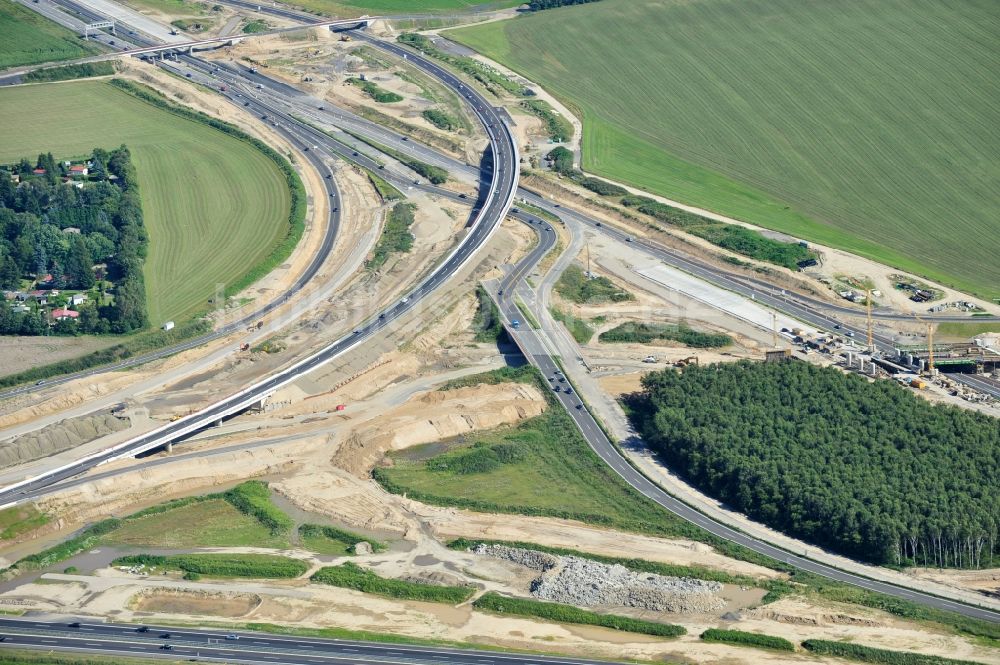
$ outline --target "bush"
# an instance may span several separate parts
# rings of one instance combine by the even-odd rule
[[[315,573],[311,579],[316,582],[399,599],[457,604],[466,601],[474,591],[471,587],[440,586],[383,578],[352,563],[348,562],[337,566],[324,567]]]
[[[605,181],[598,178],[588,176],[582,178],[577,182],[583,187],[603,196],[620,196],[627,195],[628,191],[622,187]]]
[[[429,109],[422,112],[422,117],[440,129],[445,130],[455,130],[460,127],[460,123],[450,115],[442,111],[435,109]]]
[[[726,334],[718,333],[708,333],[695,330],[682,323],[677,325],[626,322],[600,334],[599,338],[600,342],[626,342],[647,344],[655,340],[669,340],[676,341],[695,348],[719,348],[727,346],[733,343],[732,338]]]
[[[574,339],[578,344],[585,344],[589,342],[593,336],[594,331],[585,321],[574,316],[573,315],[558,308],[552,307],[550,311],[554,319],[563,323]]]
[[[545,155],[552,163],[553,170],[564,175],[571,175],[574,171],[574,153],[570,150],[562,146],[558,146]]]
[[[945,665],[972,664],[972,661],[950,659],[937,656],[887,650],[851,643],[812,639],[802,642],[804,648],[818,655],[826,655],[871,663],[879,663],[889,665]]]
[[[446,471],[458,474],[473,474],[490,472],[506,464],[518,463],[524,459],[524,454],[520,446],[512,442],[506,442],[490,445],[476,444],[469,448],[436,457],[428,463],[428,468],[437,471]]]
[[[545,122],[550,139],[555,142],[566,142],[571,140],[573,136],[573,126],[571,122],[553,109],[549,103],[543,100],[526,100],[521,103],[524,108],[540,118]]]
[[[681,626],[642,620],[616,615],[595,613],[572,606],[563,604],[502,596],[494,592],[488,592],[476,600],[472,605],[477,609],[502,614],[536,617],[556,622],[592,625],[624,631],[664,637],[677,637],[685,634],[686,630]]]
[[[479,342],[498,342],[503,334],[504,330],[498,308],[493,300],[481,285],[476,286],[476,295],[479,305],[474,316],[472,327],[475,332],[474,341]]]
[[[588,278],[579,266],[572,264],[564,270],[555,286],[555,290],[561,297],[578,304],[597,304],[609,302],[622,302],[634,300],[632,294],[616,285],[606,277],[600,276]]]
[[[379,103],[395,103],[403,100],[402,96],[398,94],[384,89],[370,81],[362,80],[358,78],[348,78],[347,82],[360,88],[370,97],[375,101]]]
[[[715,642],[764,648],[786,651],[794,651],[794,645],[789,641],[780,637],[766,635],[735,630],[709,629],[701,633],[701,639],[708,642]]]

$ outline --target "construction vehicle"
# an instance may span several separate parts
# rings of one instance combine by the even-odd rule
[[[647,363],[655,363],[657,362],[657,358],[653,355],[649,355],[644,358],[642,362]]]
[[[341,43],[342,42],[350,42],[351,38],[349,34],[343,33],[340,38]]]
[[[242,343],[239,348],[239,351],[242,352],[248,351],[250,347],[250,343]]]
[[[336,411],[343,411],[346,409],[346,405],[344,404],[338,404],[335,408]]]
[[[264,322],[263,320],[259,320],[256,324],[256,329],[259,330],[264,326]]]

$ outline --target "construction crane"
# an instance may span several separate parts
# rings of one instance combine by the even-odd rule
[[[928,359],[926,373],[928,375],[934,375],[934,361],[933,336],[934,324],[921,318],[920,316],[914,313],[914,317],[919,321],[925,324],[926,328],[926,333],[928,352]]]

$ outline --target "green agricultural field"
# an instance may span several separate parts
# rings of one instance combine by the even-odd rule
[[[491,1],[477,0],[288,0],[287,4],[330,15],[345,16],[401,14],[414,14],[433,13],[437,14],[458,13],[476,9],[490,10],[514,7],[522,4],[522,0],[495,0]]]
[[[1000,131],[1000,90],[994,74],[1000,67],[1000,17],[994,0],[842,0],[607,0],[580,6],[543,11],[508,21],[449,31],[448,35],[510,66],[552,91],[584,117],[584,167],[595,173],[811,240],[836,246],[990,297],[1000,296],[1000,235],[996,227],[1000,205]]]
[[[71,31],[9,0],[0,0],[0,69],[67,59],[77,58],[99,52],[98,48],[80,38]]]
[[[207,126],[175,116],[131,96],[100,80],[9,88],[0,92],[0,113],[6,118],[30,118],[30,122],[8,122],[0,130],[0,162],[50,151],[60,157],[88,154],[94,147],[114,148],[123,143],[129,146],[138,171],[145,222],[150,238],[145,274],[150,322],[155,326],[167,320],[181,320],[207,308],[218,283],[234,283],[265,258],[287,233],[290,195],[285,178],[274,163],[254,147]]]

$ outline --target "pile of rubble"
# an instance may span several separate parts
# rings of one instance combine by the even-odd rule
[[[481,544],[472,549],[474,553],[510,561],[538,571],[540,575],[531,583],[531,594],[538,598],[577,606],[596,607],[611,606],[630,607],[661,612],[678,613],[711,612],[724,607],[725,601],[716,594],[723,588],[721,583],[688,578],[673,577],[634,571],[617,564],[612,565],[574,556],[559,556],[532,550],[505,546]]]

